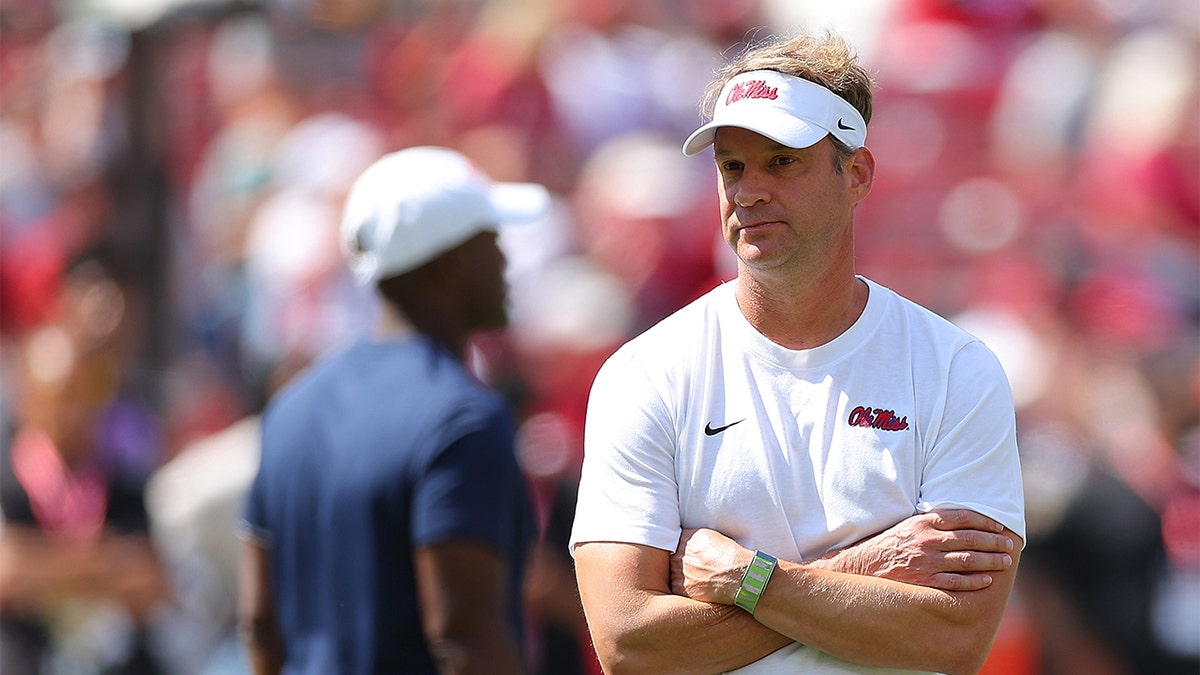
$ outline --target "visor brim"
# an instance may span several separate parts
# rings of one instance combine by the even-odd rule
[[[737,120],[715,120],[700,127],[689,136],[683,146],[683,153],[688,156],[693,156],[714,143],[717,130],[722,127],[734,127],[749,130],[790,148],[807,148],[821,140],[830,132],[815,124],[782,113],[760,114],[755,119]]]

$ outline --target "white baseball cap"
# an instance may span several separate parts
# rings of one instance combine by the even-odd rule
[[[484,231],[495,231],[499,225],[533,221],[545,214],[551,201],[547,190],[536,183],[495,183],[462,154],[446,148],[421,145],[388,154],[373,163],[354,182],[346,201],[341,228],[342,245],[357,280],[365,284],[411,271]]]
[[[756,70],[738,74],[726,83],[717,102],[712,120],[692,133],[684,143],[684,155],[694,155],[714,143],[717,128],[728,126],[743,128],[760,134],[790,148],[807,148],[830,133],[853,150],[865,145],[867,129],[866,123],[859,111],[844,99],[825,87],[805,79],[770,70]]]

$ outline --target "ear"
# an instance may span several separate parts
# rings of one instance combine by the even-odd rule
[[[844,173],[846,174],[851,195],[851,203],[856,205],[870,193],[872,187],[875,167],[875,161],[873,155],[867,147],[859,147],[844,164]]]
[[[448,291],[455,292],[459,286],[463,261],[456,247],[444,252],[428,263],[423,271],[425,275],[424,283],[435,289],[435,292],[444,293]]]

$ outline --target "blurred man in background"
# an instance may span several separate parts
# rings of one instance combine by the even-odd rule
[[[520,636],[521,571],[533,526],[522,478],[514,454],[514,425],[504,400],[477,380],[464,365],[471,333],[506,324],[504,257],[497,245],[497,225],[538,215],[546,206],[547,194],[541,186],[493,183],[461,154],[444,148],[417,147],[387,155],[367,169],[353,185],[344,212],[343,239],[358,280],[375,285],[385,302],[376,333],[319,361],[274,399],[264,415],[262,463],[247,504],[240,605],[245,640],[258,673],[483,672],[512,673],[524,670]]]

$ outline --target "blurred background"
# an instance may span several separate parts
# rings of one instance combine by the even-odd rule
[[[557,202],[545,221],[502,235],[510,266],[512,327],[476,340],[471,360],[509,398],[520,420],[519,455],[534,492],[543,535],[528,578],[529,646],[537,673],[595,673],[565,545],[573,508],[586,395],[594,372],[618,344],[735,272],[719,233],[712,163],[682,156],[678,146],[698,121],[697,102],[722,54],[758,37],[798,29],[835,29],[855,43],[879,83],[869,141],[879,165],[874,191],[858,213],[859,271],[944,315],[982,338],[1000,356],[1015,390],[1030,535],[1015,591],[985,673],[998,674],[1197,674],[1200,662],[1200,2],[1188,0],[92,0],[6,0],[0,7],[0,504],[0,670],[4,673],[246,673],[234,630],[236,516],[257,464],[257,415],[274,390],[319,354],[371,325],[375,300],[352,283],[341,261],[336,235],[342,198],[354,176],[381,153],[416,144],[448,145],[467,153],[497,179],[541,181]]]

